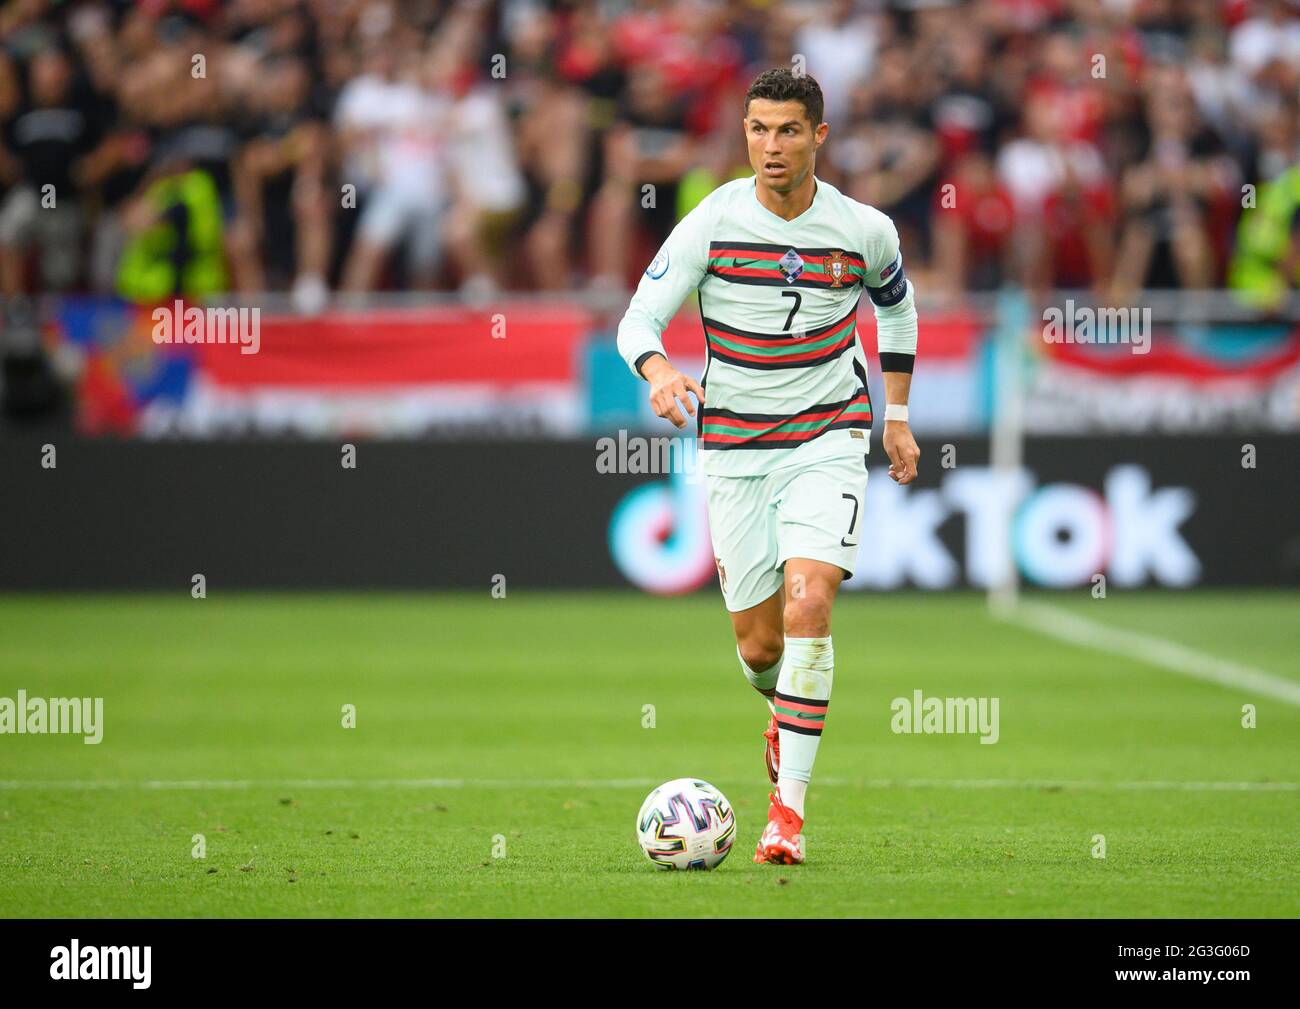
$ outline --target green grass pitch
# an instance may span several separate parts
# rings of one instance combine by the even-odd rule
[[[103,696],[105,733],[97,747],[71,736],[0,735],[0,916],[1295,916],[1300,904],[1300,707],[1056,640],[990,618],[978,595],[845,595],[835,609],[836,686],[809,801],[808,864],[793,868],[753,865],[749,858],[765,817],[767,786],[761,750],[765,706],[740,677],[723,607],[714,593],[662,601],[628,594],[534,594],[512,589],[509,596],[423,595],[0,596],[0,696]],[[1300,595],[1291,593],[1080,595],[1047,601],[1101,622],[1158,636],[1300,681]],[[648,864],[633,841],[634,814],[651,785],[686,774],[705,778],[726,792],[738,813],[738,842],[714,873],[665,873]],[[890,700],[920,688],[928,696],[998,697],[1000,741],[982,746],[974,735],[897,735],[890,730]],[[1245,703],[1257,705],[1257,728],[1241,726]],[[344,705],[356,705],[356,728],[342,727]],[[1105,859],[1094,857],[1094,836],[1105,835]],[[207,857],[192,857],[201,834]]]

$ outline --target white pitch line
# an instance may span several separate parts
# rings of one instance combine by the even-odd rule
[[[430,778],[426,779],[377,779],[147,780],[0,780],[0,791],[37,790],[70,791],[119,790],[166,791],[218,791],[268,789],[285,791],[405,788],[412,789],[619,789],[652,787],[660,783],[657,779],[643,778],[603,779],[506,779]],[[885,789],[994,789],[1054,790],[1073,789],[1136,791],[1215,791],[1300,792],[1300,781],[1180,781],[1152,780],[1122,781],[1046,779],[858,779],[829,777],[815,779],[816,786]]]
[[[1105,625],[1048,604],[1023,602],[999,617],[1026,628],[1076,645],[1133,659],[1199,680],[1275,698],[1300,708],[1300,683],[1256,668],[1227,660],[1162,638]]]

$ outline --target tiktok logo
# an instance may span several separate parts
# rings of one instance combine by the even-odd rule
[[[616,567],[634,585],[657,594],[676,594],[693,590],[707,582],[715,571],[703,484],[683,472],[673,472],[668,480],[643,484],[629,492],[615,508],[609,526],[609,548]]]
[[[1156,487],[1144,466],[1123,463],[1109,469],[1099,490],[1082,484],[1054,483],[1038,486],[1030,470],[1002,473],[986,467],[969,467],[947,475],[938,488],[899,487],[886,480],[883,468],[875,468],[860,520],[864,546],[853,579],[845,584],[846,590],[889,589],[907,585],[946,590],[964,584],[980,588],[996,584],[1010,562],[1032,583],[1058,589],[1087,584],[1093,574],[1105,572],[1116,586],[1133,587],[1149,584],[1186,588],[1200,580],[1201,562],[1182,530],[1197,508],[1191,487]],[[716,571],[720,582],[727,576],[712,552],[703,485],[688,472],[672,472],[667,480],[638,486],[619,502],[609,524],[609,546],[615,566],[633,585],[656,594],[679,594],[703,586]],[[961,518],[965,535],[955,544],[940,531],[953,518]]]

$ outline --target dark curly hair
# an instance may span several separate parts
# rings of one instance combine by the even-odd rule
[[[796,75],[789,68],[779,67],[763,71],[750,86],[745,97],[745,111],[747,116],[750,100],[762,99],[778,102],[795,100],[802,104],[814,130],[821,123],[824,112],[824,102],[820,84],[810,75]]]

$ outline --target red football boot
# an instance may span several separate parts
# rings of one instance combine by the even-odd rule
[[[804,820],[782,803],[778,789],[770,794],[769,822],[759,840],[754,858],[755,863],[768,863],[794,865],[804,862],[802,830]]]
[[[775,785],[778,780],[780,748],[778,724],[774,715],[770,719],[769,725],[763,734],[765,738],[765,760],[767,772],[771,783]]]

